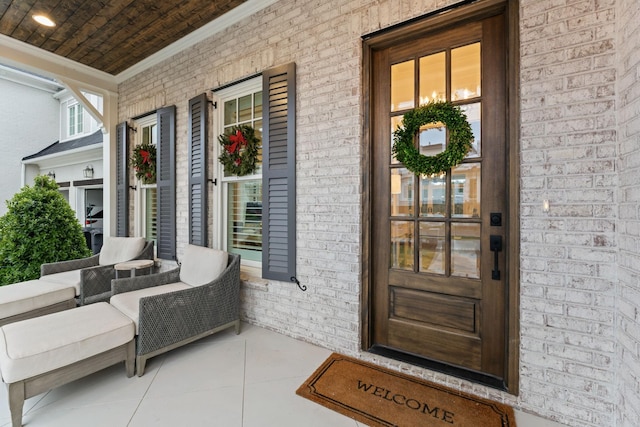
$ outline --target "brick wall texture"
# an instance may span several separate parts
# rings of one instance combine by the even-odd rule
[[[282,0],[122,83],[119,88],[119,121],[168,105],[177,105],[177,223],[179,256],[187,241],[187,102],[198,94],[277,65],[295,61],[297,66],[297,278],[309,288],[303,293],[290,283],[271,282],[266,286],[244,286],[242,315],[245,320],[322,346],[507,403],[567,425],[585,427],[640,425],[640,285],[640,205],[640,9],[637,0],[521,0],[519,5],[520,83],[520,149],[521,246],[520,303],[520,395],[516,396],[434,372],[360,352],[361,333],[362,205],[362,57],[361,36],[456,3],[442,0]],[[211,158],[216,159],[217,142],[210,131]],[[542,211],[542,200],[550,200],[550,212]]]
[[[616,43],[618,47],[618,98],[619,178],[619,234],[618,247],[619,281],[616,325],[618,333],[617,362],[619,394],[618,398],[617,425],[627,427],[640,426],[640,182],[638,178],[640,174],[640,3],[636,0],[624,0],[618,2],[616,14],[619,18],[617,25],[620,30],[617,34]]]

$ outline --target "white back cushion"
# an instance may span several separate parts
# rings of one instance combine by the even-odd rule
[[[135,259],[142,251],[146,243],[144,237],[106,237],[100,252],[99,259],[99,265],[110,265]]]
[[[188,245],[182,258],[182,262],[180,270],[180,280],[183,282],[192,286],[201,286],[214,280],[226,269],[228,258],[228,254],[224,251],[193,245]]]

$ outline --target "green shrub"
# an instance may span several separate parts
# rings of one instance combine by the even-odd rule
[[[26,186],[7,203],[8,210],[4,216],[0,217],[0,286],[38,278],[40,278],[40,264],[81,258],[90,256],[91,252],[87,247],[83,232],[74,212],[59,191],[56,182],[46,176],[39,176],[35,178],[33,186]]]

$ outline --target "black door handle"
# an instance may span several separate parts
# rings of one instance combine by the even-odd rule
[[[494,267],[492,271],[492,280],[500,280],[499,261],[498,253],[502,251],[502,236],[498,235],[490,235],[490,249],[494,254]]]

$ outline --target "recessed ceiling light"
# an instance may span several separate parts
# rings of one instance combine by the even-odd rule
[[[51,19],[44,15],[34,15],[33,18],[35,21],[45,26],[49,27],[53,27],[56,25]]]

